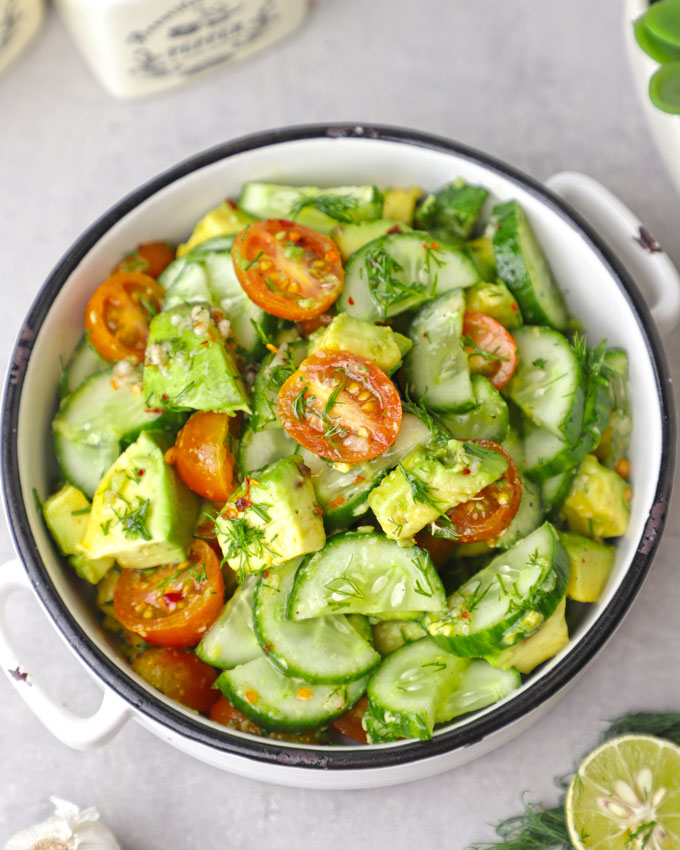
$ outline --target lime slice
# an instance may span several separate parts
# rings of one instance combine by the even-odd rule
[[[651,78],[649,85],[649,95],[653,104],[663,111],[674,114],[680,113],[680,61],[661,65]]]
[[[569,788],[565,802],[567,824],[574,850],[680,850],[680,747],[668,741],[645,735],[626,735],[609,741],[591,753],[580,766]]]

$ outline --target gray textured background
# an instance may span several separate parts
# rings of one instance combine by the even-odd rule
[[[497,156],[540,179],[565,168],[585,171],[606,184],[643,219],[676,262],[680,262],[677,234],[680,205],[648,135],[625,62],[620,0],[529,0],[469,2],[458,0],[321,0],[303,29],[273,49],[188,87],[139,102],[115,102],[99,88],[53,14],[31,49],[0,79],[0,288],[0,366],[4,370],[19,323],[49,270],[80,232],[124,193],[184,157],[239,134],[290,123],[343,120],[392,123],[444,134]],[[549,715],[512,743],[456,771],[411,785],[375,791],[313,792],[269,786],[225,774],[187,758],[132,722],[104,749],[87,753],[70,751],[53,739],[29,713],[4,678],[0,679],[0,839],[48,814],[47,795],[56,793],[83,805],[96,804],[127,850],[175,850],[224,846],[235,848],[389,847],[393,850],[440,846],[463,848],[469,841],[492,837],[489,823],[518,811],[522,790],[550,804],[558,797],[551,780],[594,743],[606,720],[629,709],[679,709],[680,587],[674,550],[679,538],[677,500],[661,549],[641,594],[614,639]],[[33,599],[17,594],[9,609],[20,642],[66,704],[85,712],[97,703],[97,690],[58,641]],[[0,560],[13,556],[9,534],[0,520]],[[680,364],[678,335],[666,343],[674,374]]]

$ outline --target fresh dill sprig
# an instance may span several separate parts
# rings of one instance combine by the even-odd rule
[[[341,195],[323,194],[321,195],[304,197],[299,199],[291,209],[290,214],[294,219],[305,208],[312,207],[339,222],[348,223],[355,221],[358,204],[356,199],[348,195]]]
[[[250,321],[254,329],[256,334],[261,342],[266,347],[270,345],[274,345],[272,338],[269,337],[260,324],[251,318]]]
[[[292,403],[292,408],[293,414],[298,421],[301,422],[306,419],[310,399],[315,398],[312,396],[308,399],[306,394],[308,389],[306,385],[298,393],[295,397]]]
[[[470,336],[464,336],[462,340],[465,347],[472,350],[468,353],[468,358],[475,356],[478,356],[487,361],[507,361],[508,358],[498,354],[498,347],[492,351],[481,348]]]
[[[400,462],[397,467],[401,472],[410,487],[412,497],[414,502],[420,502],[427,505],[437,512],[442,513],[444,509],[439,501],[433,497],[426,483],[420,478],[406,469]]]
[[[639,734],[650,735],[666,739],[680,746],[680,713],[648,713],[640,712],[627,714],[610,722],[610,726],[602,736],[602,741],[625,734]]]
[[[606,387],[616,373],[605,363],[606,347],[607,340],[603,340],[597,347],[588,347],[585,334],[574,333],[572,346],[573,350],[586,378],[590,379]]]
[[[220,543],[225,561],[238,559],[238,566],[237,571],[241,580],[249,569],[252,557],[262,558],[266,551],[275,556],[278,554],[264,541],[264,529],[249,525],[245,518],[235,518],[221,517],[226,522],[220,527],[221,535]]]
[[[365,265],[364,269],[368,280],[370,293],[380,309],[382,318],[386,318],[388,310],[392,307],[414,298],[421,299],[425,290],[425,285],[414,281],[411,285],[403,282],[398,278],[398,273],[404,271],[403,266],[379,245],[368,249],[365,255]],[[435,279],[432,295],[437,285]]]
[[[147,526],[148,515],[150,506],[150,501],[148,498],[144,500],[138,497],[138,504],[135,509],[128,503],[125,511],[121,514],[115,513],[126,537],[131,538],[139,537],[148,541],[152,539]]]
[[[207,581],[207,572],[205,563],[200,563],[196,562],[179,568],[178,570],[162,579],[158,584],[153,587],[158,596],[162,596],[166,591],[170,587],[181,580],[182,586],[186,580],[192,580],[199,585]]]
[[[438,443],[448,442],[450,438],[442,428],[438,426],[424,403],[421,401],[414,402],[410,396],[408,387],[406,387],[402,401],[402,409],[407,412],[415,416],[428,427],[434,441]]]

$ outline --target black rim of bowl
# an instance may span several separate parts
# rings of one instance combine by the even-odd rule
[[[21,328],[8,373],[3,407],[2,438],[3,489],[7,513],[15,544],[35,590],[55,624],[98,679],[118,693],[139,713],[197,744],[259,762],[315,769],[373,769],[420,761],[474,744],[531,714],[575,678],[603,646],[622,619],[642,585],[662,533],[670,497],[674,464],[675,422],[669,374],[658,333],[647,306],[627,272],[588,225],[573,209],[541,184],[500,161],[454,141],[421,132],[389,126],[342,123],[327,125],[302,125],[253,134],[217,146],[184,161],[137,189],[108,211],[83,234],[59,262],[39,292]],[[598,619],[561,662],[517,696],[492,711],[439,734],[429,741],[401,743],[385,747],[344,747],[317,749],[233,735],[169,706],[126,675],[83,631],[53,586],[38,551],[21,494],[18,463],[17,428],[22,386],[35,339],[52,302],[82,258],[119,219],[159,190],[198,169],[235,154],[281,143],[309,139],[346,137],[381,140],[453,154],[472,161],[511,180],[541,200],[585,240],[618,283],[641,328],[654,373],[662,421],[662,454],[657,489],[645,529],[622,583]]]

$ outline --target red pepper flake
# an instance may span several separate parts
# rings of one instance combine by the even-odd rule
[[[166,400],[170,397],[165,393],[163,393],[161,397],[164,400]]]
[[[467,469],[462,470],[462,474],[465,475],[470,475],[471,473],[471,469],[469,468],[465,468]]]
[[[356,486],[357,485],[364,482],[366,480],[364,476],[360,475],[357,475],[353,482]]]
[[[351,296],[349,297],[348,298],[348,303],[349,305],[354,306],[355,302],[353,298]]]
[[[181,591],[168,591],[162,595],[163,601],[169,609],[174,609],[177,604],[184,598]]]
[[[436,250],[440,248],[440,243],[436,241],[432,241],[434,242],[431,242],[429,247],[433,250]]]
[[[246,510],[252,506],[252,502],[246,497],[239,497],[235,502],[236,509],[240,512]]]
[[[313,509],[316,514],[320,517],[323,516],[323,512],[320,506],[319,505],[315,505]]]
[[[238,511],[231,505],[226,505],[222,511],[222,515],[228,519],[233,519],[238,516]]]
[[[463,619],[467,619],[469,618],[469,614],[468,611],[463,611],[461,614],[461,618]]]
[[[262,574],[265,579],[268,578],[269,574],[269,571],[267,570],[265,570]]]
[[[141,468],[137,470],[137,475],[138,477],[142,477],[145,473],[145,470]]]
[[[149,414],[159,414],[164,413],[164,409],[162,408],[147,408],[146,407],[145,412]]]
[[[254,704],[258,701],[259,697],[258,693],[252,690],[245,691],[245,698],[250,704]]]
[[[264,643],[262,646],[263,651],[266,653],[270,653],[272,649],[272,645],[269,643]]]
[[[237,209],[237,203],[233,199],[227,198],[226,200],[225,198],[225,203],[233,209]]]
[[[340,495],[334,499],[329,503],[329,507],[334,508],[339,507],[344,504],[346,500],[344,496]]]
[[[402,230],[399,225],[395,225],[389,229],[386,233],[389,235],[397,233],[402,233]]]
[[[512,302],[510,306],[512,310],[516,311],[517,312],[519,311],[519,307],[517,303],[516,302]]]

